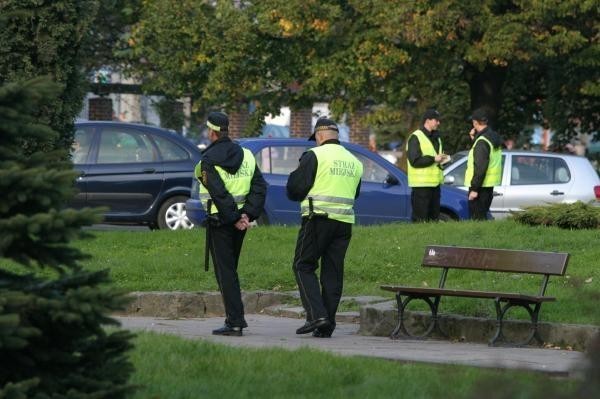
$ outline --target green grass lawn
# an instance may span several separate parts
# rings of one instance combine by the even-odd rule
[[[344,295],[362,294],[388,296],[393,295],[379,288],[381,284],[437,285],[440,269],[422,268],[420,262],[426,245],[431,244],[568,252],[571,256],[566,277],[551,277],[546,295],[556,296],[558,301],[543,305],[541,313],[542,321],[599,324],[598,297],[600,290],[600,230],[563,230],[556,228],[525,226],[512,221],[496,221],[488,223],[458,222],[431,224],[394,224],[371,227],[355,227],[352,241],[346,259]],[[92,270],[109,268],[117,286],[133,291],[196,291],[217,290],[213,272],[205,273],[203,269],[204,253],[204,229],[197,229],[190,231],[94,231],[95,239],[74,242],[76,246],[93,257],[83,265]],[[256,227],[247,234],[241,257],[239,270],[242,288],[246,290],[295,290],[296,286],[291,270],[294,249],[298,227]],[[504,290],[532,293],[538,293],[541,276],[450,270],[446,287]],[[470,315],[489,316],[494,314],[492,301],[452,298],[445,298],[440,311]]]
[[[145,333],[139,333],[131,357],[136,369],[130,383],[140,386],[134,398],[196,399],[201,398],[377,398],[480,398],[484,392],[488,396],[491,388],[498,395],[499,391],[505,392],[507,396],[493,396],[499,398],[524,398],[545,397],[544,392],[556,394],[576,389],[578,381],[553,379],[544,375],[529,373],[506,372],[459,366],[440,366],[404,363],[360,357],[344,357],[308,349],[289,351],[281,349],[257,349],[239,348],[183,339],[178,337]]]

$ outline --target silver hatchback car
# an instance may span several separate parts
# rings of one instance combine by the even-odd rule
[[[586,157],[555,153],[504,150],[502,158],[503,167],[502,184],[494,188],[494,198],[490,208],[490,212],[494,218],[499,219],[507,217],[510,211],[516,211],[521,210],[525,207],[547,203],[571,203],[577,201],[588,202],[592,201],[596,205],[600,206],[600,178]],[[464,177],[467,164],[467,151],[454,154],[451,161],[444,169],[444,183],[466,190],[464,183]]]

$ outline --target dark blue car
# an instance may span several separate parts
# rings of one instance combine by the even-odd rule
[[[410,221],[411,210],[410,191],[405,173],[379,155],[360,146],[348,143],[343,143],[363,164],[364,168],[360,195],[355,204],[356,219],[358,224],[367,225],[403,221]],[[238,143],[252,151],[268,184],[265,212],[258,221],[259,224],[298,224],[300,220],[300,203],[290,201],[286,195],[286,184],[289,174],[297,168],[300,155],[316,143],[305,139],[258,139],[240,139]],[[441,190],[441,220],[462,220],[468,218],[468,207],[465,192],[457,189],[443,186]],[[198,197],[198,185],[195,181],[191,198],[186,204],[188,218],[198,226],[204,220],[205,214]]]
[[[75,208],[103,206],[109,208],[104,217],[104,222],[120,224],[144,224],[152,228],[171,229],[191,228],[193,225],[186,216],[185,202],[190,198],[193,171],[201,156],[199,149],[183,137],[173,132],[151,126],[116,122],[94,122],[76,122],[75,141],[72,152],[72,158],[75,168],[80,174],[76,181],[79,192],[70,205]]]

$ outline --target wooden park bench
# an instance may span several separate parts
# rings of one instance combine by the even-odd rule
[[[543,342],[538,333],[538,316],[542,303],[554,301],[554,297],[546,296],[545,293],[550,275],[564,275],[569,257],[567,253],[529,251],[430,245],[426,247],[422,262],[423,267],[437,267],[442,269],[438,288],[386,285],[380,286],[384,290],[395,292],[398,306],[398,323],[391,336],[393,338],[398,338],[402,335],[412,338],[425,338],[435,330],[445,335],[439,325],[438,310],[441,296],[493,299],[495,303],[496,317],[496,331],[489,343],[492,346],[501,341],[506,341],[502,331],[504,315],[511,307],[518,306],[526,309],[531,319],[529,335],[523,342],[513,343],[517,345],[528,345],[534,337],[539,343]],[[455,289],[445,287],[449,269],[475,270],[499,272],[535,274],[543,275],[538,295],[509,292],[480,291]],[[405,307],[414,299],[420,299],[425,301],[431,309],[431,319],[424,332],[419,335],[410,334],[404,324]]]

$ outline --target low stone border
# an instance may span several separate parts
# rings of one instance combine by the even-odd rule
[[[134,299],[119,315],[145,316],[171,318],[195,318],[217,316],[221,316],[225,314],[220,292],[154,292],[133,292],[128,295]],[[290,294],[266,291],[259,291],[255,292],[243,292],[242,297],[246,313],[262,313],[268,307],[293,301],[294,296]]]
[[[134,292],[129,294],[133,300],[120,315],[174,318],[195,318],[225,316],[220,292],[176,292]],[[380,336],[389,336],[395,327],[397,318],[396,301],[391,301],[387,298],[372,296],[342,297],[342,302],[360,306],[360,312],[352,311],[338,312],[336,320],[340,322],[360,323],[359,333],[363,335]],[[303,319],[305,315],[303,308],[298,305],[298,292],[255,291],[242,293],[245,310],[247,314],[258,314],[262,313],[275,316]],[[491,319],[450,315],[441,315],[440,324],[448,334],[448,338],[433,335],[433,338],[449,339],[458,341],[487,343],[495,331],[496,321]],[[540,336],[551,346],[568,347],[578,350],[584,350],[594,335],[600,333],[600,326],[550,323],[539,323]],[[417,312],[406,312],[408,319],[406,323],[408,327],[428,324],[431,316],[427,313]],[[508,334],[517,334],[528,328],[528,323],[516,321],[505,321],[504,331]]]
[[[496,328],[496,320],[492,319],[472,317],[467,317],[456,315],[440,315],[440,324],[449,337],[432,336],[432,337],[455,340],[465,342],[472,342],[487,343],[493,335]],[[563,348],[569,347],[578,350],[585,350],[595,334],[600,334],[600,326],[551,323],[539,323],[539,333],[548,346],[557,346]],[[360,335],[389,336],[396,326],[398,317],[396,301],[389,301],[380,303],[367,305],[360,308],[360,327],[359,331]],[[511,321],[504,321],[503,329],[506,335],[519,336],[524,337],[523,332],[529,328],[529,322]],[[430,320],[430,314],[423,312],[407,312],[406,326],[412,326],[427,325]]]

